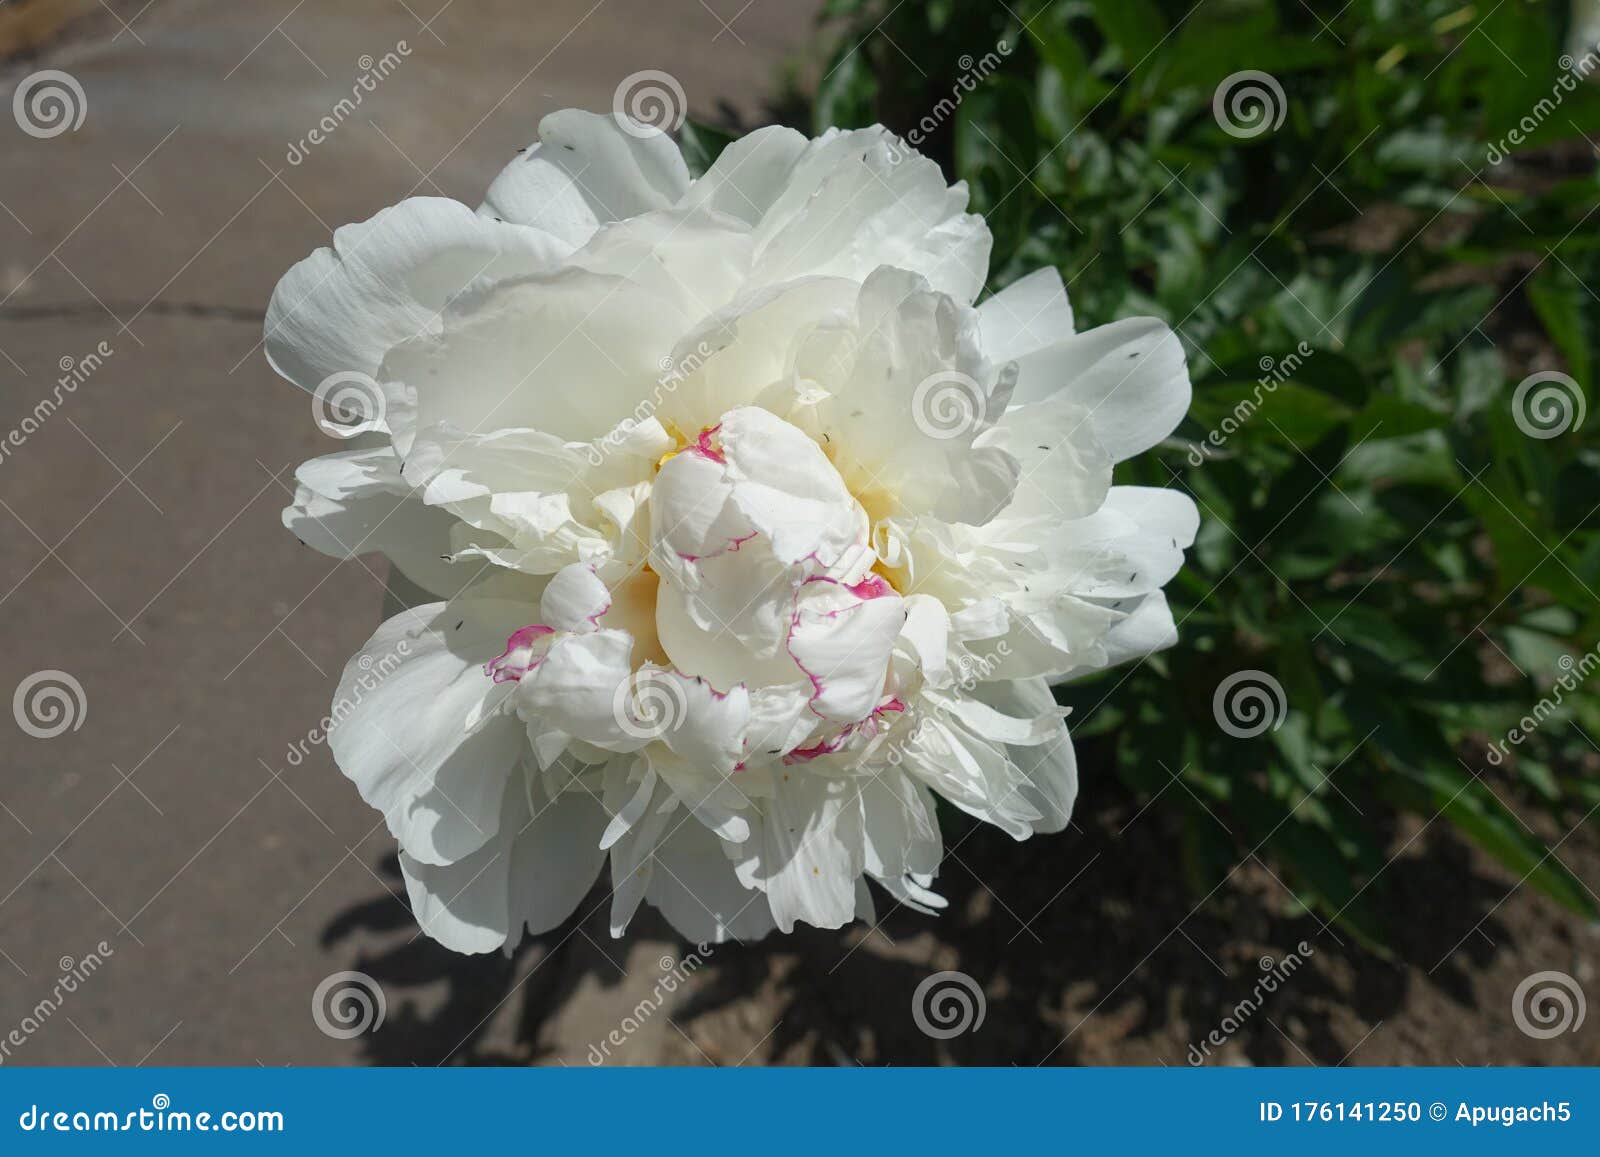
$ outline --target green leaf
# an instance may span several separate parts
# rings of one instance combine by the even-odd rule
[[[1166,35],[1167,25],[1162,13],[1153,0],[1090,0],[1095,19],[1107,36],[1121,51],[1124,69],[1132,71],[1149,57]]]

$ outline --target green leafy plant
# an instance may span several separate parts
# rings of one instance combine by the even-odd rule
[[[1170,591],[1182,641],[1172,652],[1060,692],[1074,709],[1085,780],[1113,764],[1130,788],[1184,814],[1181,862],[1200,896],[1254,855],[1311,909],[1382,951],[1384,872],[1400,813],[1453,825],[1515,874],[1569,907],[1594,916],[1596,896],[1563,865],[1557,841],[1600,807],[1600,670],[1584,685],[1600,635],[1600,416],[1574,421],[1593,389],[1600,195],[1594,141],[1600,140],[1600,78],[1569,83],[1590,57],[1562,57],[1571,21],[1566,4],[1519,1],[1487,8],[1445,0],[1355,0],[1331,16],[1295,1],[1073,0],[1000,3],[834,0],[826,9],[833,45],[814,103],[819,125],[887,123],[966,181],[995,234],[991,290],[1040,263],[1060,267],[1082,325],[1147,313],[1172,323],[1187,347],[1196,394],[1189,421],[1135,481],[1184,486],[1199,502],[1203,526],[1188,568]],[[1225,723],[1229,690],[1262,687],[1264,716]],[[1564,398],[1568,420],[1553,438],[1533,421]],[[1518,392],[1518,383],[1539,369],[1563,374]]]

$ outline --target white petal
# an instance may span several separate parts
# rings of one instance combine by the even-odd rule
[[[492,183],[479,214],[538,227],[577,247],[588,241],[598,225],[670,206],[684,194],[689,184],[688,172],[676,144],[663,133],[635,134],[623,130],[613,116],[577,110],[563,110],[546,116],[539,124],[539,141],[519,154]]]
[[[584,633],[598,629],[598,621],[610,608],[612,601],[610,593],[590,564],[575,563],[563,568],[553,576],[543,592],[540,605],[541,621],[557,630]]]
[[[852,588],[829,578],[808,579],[797,596],[796,610],[788,642],[789,651],[813,685],[812,709],[825,719],[851,723],[869,716],[883,695],[889,657],[906,619],[905,602],[880,579],[875,579]]]
[[[736,550],[758,533],[756,526],[732,501],[734,482],[728,478],[726,465],[692,449],[673,456],[662,466],[651,493],[650,506],[652,554],[654,564],[666,574],[683,573],[684,564],[694,564],[703,559]]]
[[[1163,587],[1182,567],[1185,548],[1192,544],[1199,521],[1194,501],[1180,490],[1142,487],[1112,487],[1102,508],[1090,517],[1060,526],[1048,548],[1050,571],[1039,579],[1040,584],[1084,597],[1116,599],[1145,594]]]
[[[1084,518],[1097,510],[1105,499],[1112,480],[1112,456],[1098,443],[1094,421],[1087,408],[1061,394],[1042,402],[1012,408],[997,423],[1006,435],[1006,449],[1020,462],[1020,475],[1011,502],[999,516],[1005,520],[1040,518],[1053,525],[1066,520]]]
[[[1027,839],[1041,815],[1020,790],[1027,782],[1001,746],[976,736],[953,718],[931,711],[901,749],[904,759],[902,767],[961,810],[1002,828],[1016,840]]]
[[[724,693],[717,691],[709,682],[667,670],[658,676],[673,688],[681,709],[678,718],[661,736],[671,750],[698,771],[727,776],[743,756],[745,731],[750,718],[750,695],[743,683]]]
[[[677,208],[639,215],[601,228],[587,244],[570,258],[570,264],[598,273],[626,278],[664,297],[686,298],[693,303],[695,316],[706,315],[724,306],[744,284],[749,274],[753,244],[749,229],[738,221],[701,209]]]
[[[1129,318],[1082,333],[1017,359],[1019,374],[1012,400],[1015,405],[1044,400],[1060,391],[1087,410],[1099,442],[1116,462],[1135,456],[1164,439],[1177,425],[1190,405],[1191,389],[1181,341],[1165,323],[1153,318]]]
[[[512,854],[509,902],[512,933],[519,940],[522,926],[535,936],[557,927],[571,915],[594,884],[606,858],[598,840],[608,817],[589,793],[577,787],[551,797],[542,791],[534,795],[539,807],[537,815],[519,825]]]
[[[818,405],[806,424],[817,441],[826,445],[839,472],[874,516],[929,514],[948,522],[984,523],[1010,500],[1019,469],[1010,453],[979,439],[1004,412],[1010,386],[1009,374],[998,374],[980,353],[977,314],[903,270],[879,269],[862,284],[854,327],[847,333],[817,329],[808,337],[797,356],[797,371],[833,394]]]
[[[751,523],[771,540],[773,554],[786,563],[812,557],[827,567],[864,538],[866,526],[862,513],[822,449],[800,430],[763,409],[743,406],[723,416],[718,434],[726,459],[726,475],[733,484],[731,500]]]
[[[400,865],[414,916],[425,933],[454,952],[484,953],[519,941],[524,927],[536,935],[552,929],[570,916],[596,879],[605,855],[596,845],[605,814],[586,794],[566,791],[552,799],[541,789],[533,788],[539,814],[530,817],[526,784],[520,772],[507,783],[502,799],[503,817],[495,837],[473,854],[449,866],[425,865],[402,851]]]
[[[968,304],[974,299],[986,276],[992,238],[982,219],[964,212],[968,198],[964,182],[948,188],[937,164],[911,151],[880,126],[849,132],[831,132],[811,142],[796,161],[785,188],[756,226],[760,250],[754,277],[772,283],[812,273],[863,279],[879,266],[890,265],[925,276],[933,286]]]
[[[856,911],[855,883],[862,870],[861,812],[856,800],[856,786],[846,781],[798,771],[779,775],[764,827],[761,869],[773,918],[781,932],[790,932],[798,920],[820,928],[837,928],[854,920]]]
[[[866,871],[879,879],[897,879],[911,873],[931,874],[937,871],[942,857],[942,841],[933,797],[929,790],[898,769],[889,768],[868,781],[861,790]]]
[[[1156,590],[1137,599],[1127,600],[1121,604],[1123,617],[1104,636],[1101,661],[1073,667],[1052,676],[1052,683],[1076,679],[1102,669],[1158,652],[1176,644],[1179,635],[1163,591]]]
[[[410,453],[408,431],[442,423],[463,432],[484,434],[511,428],[537,429],[568,441],[588,442],[609,433],[650,393],[661,373],[659,364],[699,312],[682,294],[668,296],[650,290],[638,282],[570,267],[548,275],[500,282],[465,295],[445,310],[441,332],[412,339],[391,350],[379,372],[384,381],[401,383],[416,396],[410,426],[400,425],[393,406],[389,415],[401,453]]]
[[[1046,741],[1025,749],[1012,748],[1009,754],[1028,781],[1019,793],[1042,815],[1034,827],[1036,832],[1054,833],[1064,829],[1070,819],[1078,790],[1078,776],[1074,749],[1064,721],[1057,717],[1051,735]],[[997,710],[1011,716],[1043,716],[1057,713],[1057,706],[1044,679],[982,683],[973,692]]]
[[[300,541],[322,553],[341,559],[371,552],[384,552],[406,577],[433,594],[450,598],[481,570],[481,565],[447,562],[452,549],[450,533],[455,520],[449,513],[426,506],[399,474],[399,462],[389,446],[343,452],[309,460],[296,470],[298,484],[294,503],[283,511],[282,522]]]
[[[692,596],[670,582],[662,582],[657,595],[655,628],[661,645],[675,668],[706,680],[720,690],[728,690],[741,683],[756,686],[804,681],[804,675],[782,645],[792,613],[792,596],[788,584],[776,580],[788,569],[774,563],[775,569],[713,559],[700,567],[715,579]]]
[[[727,145],[703,176],[695,182],[683,199],[683,204],[703,206],[754,225],[759,221],[786,187],[794,165],[807,146],[807,138],[795,130],[781,126],[768,126],[756,130]]]
[[[741,884],[720,841],[700,823],[679,823],[656,848],[656,864],[645,896],[687,940],[697,943],[750,942],[766,936],[775,927],[767,897]]]
[[[390,831],[415,860],[435,864],[452,863],[481,847],[499,828],[501,791],[524,743],[515,718],[500,710],[510,688],[492,683],[483,666],[504,648],[507,636],[525,620],[530,608],[511,602],[463,600],[455,604],[428,604],[389,619],[346,666],[333,707],[329,743],[340,767],[370,805],[383,812]]]
[[[265,318],[265,349],[270,362],[281,375],[312,392],[329,376],[343,371],[375,376],[387,351],[405,339],[437,329],[441,309],[475,279],[507,277],[553,268],[573,247],[539,230],[499,223],[476,216],[467,206],[444,198],[421,197],[403,201],[362,223],[347,225],[335,231],[332,248],[321,248],[292,268],[277,285]]]
[[[609,629],[565,637],[552,648],[535,676],[518,683],[517,702],[518,710],[581,740],[611,751],[636,751],[650,737],[633,735],[623,729],[619,704],[632,670],[633,639],[624,631]]]
[[[622,935],[644,897],[655,871],[654,857],[660,840],[674,825],[696,823],[678,811],[677,802],[669,788],[659,783],[640,821],[628,829],[609,850],[613,892],[610,919],[610,931],[614,938]]]
[[[978,309],[985,356],[998,363],[1012,360],[1050,345],[1074,333],[1074,318],[1059,271],[1052,265],[1028,274],[986,300]]]

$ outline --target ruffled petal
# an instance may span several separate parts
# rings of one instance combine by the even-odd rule
[[[1012,360],[1053,344],[1075,333],[1074,317],[1059,271],[1053,266],[1046,266],[1025,276],[989,298],[977,308],[985,354],[996,363]]]
[[[522,748],[521,727],[503,708],[510,689],[488,678],[483,666],[498,653],[530,608],[513,602],[465,599],[457,604],[432,603],[398,615],[384,623],[345,668],[331,713],[330,746],[339,765],[370,805],[382,811],[390,831],[415,861],[438,865],[455,862],[480,848],[499,831],[501,792]]]
[[[1017,358],[1018,378],[1012,400],[1015,405],[1041,401],[1061,392],[1086,410],[1099,442],[1115,461],[1126,460],[1152,447],[1173,431],[1188,409],[1192,393],[1181,341],[1166,324],[1154,318],[1130,318],[1090,330]]]
[[[403,340],[437,330],[441,312],[449,301],[477,280],[502,278],[554,268],[574,247],[538,229],[499,223],[475,215],[467,206],[444,198],[421,197],[405,200],[362,223],[343,226],[335,232],[332,247],[319,249],[291,269],[277,285],[266,313],[264,344],[269,361],[280,374],[310,392],[335,373],[376,374],[387,351]]]
[[[668,207],[680,199],[689,187],[689,175],[679,150],[670,137],[658,132],[626,131],[613,116],[578,110],[564,110],[547,115],[539,124],[539,140],[516,157],[492,183],[478,214],[538,228],[575,247],[585,244],[601,224]]]
[[[856,911],[856,881],[862,870],[861,810],[857,801],[857,787],[847,781],[806,773],[785,773],[778,777],[764,826],[760,869],[773,919],[780,930],[788,934],[799,921],[821,928],[838,928],[854,920]]]
[[[700,823],[692,821],[676,825],[655,849],[655,867],[645,896],[683,937],[694,943],[753,942],[768,934],[776,927],[765,895],[741,883],[721,841]]]
[[[300,541],[326,555],[341,559],[376,551],[386,554],[408,579],[437,596],[452,597],[481,570],[481,565],[450,562],[453,517],[447,512],[428,507],[399,474],[399,463],[390,446],[344,451],[309,460],[296,469],[297,486],[294,503],[283,510],[282,522]]]
[[[807,581],[799,590],[787,648],[812,685],[811,707],[820,717],[840,722],[855,722],[868,716],[883,697],[889,657],[907,617],[903,600],[877,576],[853,586],[822,576]]]

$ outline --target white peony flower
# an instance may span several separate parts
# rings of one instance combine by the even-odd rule
[[[385,622],[344,672],[330,742],[339,764],[393,832],[416,918],[428,935],[461,952],[506,948],[569,917],[609,857],[616,936],[646,899],[693,941],[870,919],[869,876],[897,902],[930,913],[945,903],[931,888],[943,854],[934,795],[1020,839],[1066,826],[1078,787],[1072,745],[1048,684],[1169,646],[1177,635],[1162,592],[1197,530],[1195,506],[1177,491],[1112,485],[1112,466],[1157,444],[1183,416],[1191,394],[1179,340],[1158,320],[1130,319],[1078,334],[1058,273],[1045,268],[973,307],[985,281],[991,237],[958,186],[880,127],[807,138],[777,127],[738,140],[696,181],[670,139],[603,116],[567,110],[542,121],[539,141],[502,171],[477,212],[450,200],[415,197],[345,229],[282,279],[268,312],[266,348],[277,371],[327,402],[331,387],[366,383],[361,447],[306,462],[285,525],[334,557],[377,550],[438,599]]]

